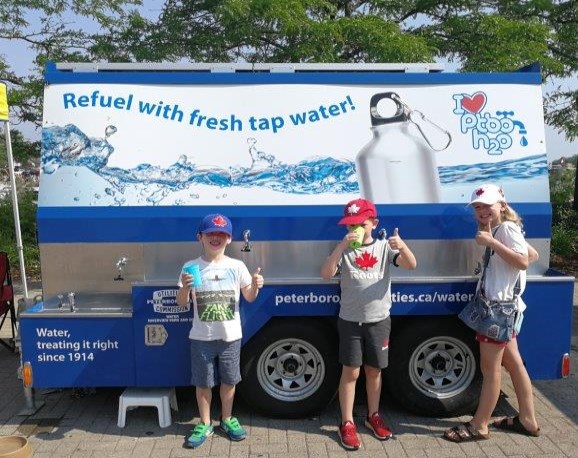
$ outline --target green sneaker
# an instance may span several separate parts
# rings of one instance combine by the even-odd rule
[[[198,423],[191,432],[190,436],[186,440],[184,445],[188,448],[196,448],[202,445],[206,440],[209,437],[213,434],[214,430],[213,425],[206,425],[203,423]]]
[[[226,420],[221,419],[219,427],[221,431],[225,433],[232,441],[240,441],[245,439],[247,434],[244,428],[240,424],[236,417],[231,417]]]

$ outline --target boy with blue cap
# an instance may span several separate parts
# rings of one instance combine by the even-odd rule
[[[196,448],[203,444],[213,433],[210,411],[212,392],[212,387],[220,383],[221,415],[219,427],[232,441],[239,441],[245,439],[246,431],[232,415],[232,409],[236,384],[241,380],[240,367],[240,354],[242,331],[239,310],[240,294],[249,302],[253,302],[264,283],[259,267],[251,276],[244,262],[225,256],[225,250],[232,240],[232,225],[230,219],[221,214],[210,214],[203,218],[199,227],[197,237],[203,248],[203,255],[184,264],[178,283],[179,288],[176,300],[181,307],[191,302],[194,309],[193,323],[189,336],[191,343],[191,365],[192,371],[191,384],[195,386],[200,420],[185,442],[185,447]],[[193,276],[185,273],[186,268],[193,264],[198,264],[201,278],[201,286],[193,287]]]

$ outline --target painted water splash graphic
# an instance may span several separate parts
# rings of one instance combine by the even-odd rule
[[[63,127],[43,128],[42,157],[42,171],[50,175],[62,166],[76,166],[85,167],[103,178],[112,185],[104,191],[110,196],[124,192],[127,187],[137,185],[146,187],[140,190],[140,195],[146,195],[146,201],[154,205],[172,192],[186,189],[195,184],[202,184],[225,188],[239,187],[244,188],[267,188],[286,193],[300,194],[337,193],[355,193],[359,190],[355,173],[355,165],[353,161],[341,160],[330,158],[313,158],[294,164],[285,164],[277,160],[274,156],[258,150],[254,138],[247,139],[249,153],[253,162],[250,167],[233,166],[226,168],[215,166],[190,163],[186,155],[181,155],[178,161],[166,169],[150,164],[141,164],[131,169],[123,169],[107,166],[108,160],[114,149],[107,139],[117,131],[114,126],[107,126],[104,139],[90,138],[74,125],[69,124]]]
[[[129,169],[108,166],[109,157],[116,151],[108,140],[117,132],[116,126],[107,126],[103,138],[90,138],[75,125],[69,124],[64,126],[45,127],[42,134],[42,173],[49,175],[64,167],[75,167],[88,170],[105,181],[108,185],[94,190],[92,196],[83,196],[84,202],[90,204],[105,197],[112,198],[115,205],[124,205],[127,195],[137,196],[138,204],[158,205],[176,192],[192,190],[187,199],[178,198],[170,204],[189,205],[191,199],[200,199],[194,185],[206,185],[215,188],[216,199],[227,197],[226,190],[233,188],[259,189],[266,188],[287,194],[308,195],[327,193],[344,194],[360,194],[354,162],[326,157],[313,157],[295,164],[287,164],[280,161],[273,155],[258,149],[256,138],[247,138],[247,149],[251,159],[251,165],[247,167],[233,165],[227,168],[216,166],[191,163],[186,155],[181,155],[177,162],[166,168],[144,163]],[[525,179],[548,173],[546,154],[513,161],[505,161],[493,164],[480,164],[439,168],[441,184],[450,184],[507,179]],[[74,202],[80,202],[80,197],[74,196]]]
[[[501,161],[497,163],[482,163],[438,168],[441,184],[458,184],[484,182],[501,182],[505,179],[528,179],[547,174],[547,154],[528,157],[522,159]]]

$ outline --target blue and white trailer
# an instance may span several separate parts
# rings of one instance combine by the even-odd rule
[[[540,259],[529,267],[524,299],[528,306],[519,343],[528,371],[534,379],[555,379],[568,373],[571,332],[573,279],[549,268],[551,217],[540,74],[536,69],[511,73],[445,73],[440,66],[428,64],[241,64],[237,65],[123,64],[47,64],[38,215],[38,238],[41,257],[43,300],[20,313],[23,370],[27,387],[169,387],[190,385],[188,336],[193,310],[176,305],[176,284],[182,264],[200,253],[195,231],[202,215],[219,211],[231,217],[235,235],[228,254],[244,261],[250,270],[260,266],[267,283],[255,303],[242,303],[243,338],[241,395],[258,410],[272,416],[299,417],[321,410],[336,393],[339,376],[335,323],[339,305],[339,282],[321,280],[320,267],[344,232],[337,224],[345,203],[361,195],[373,199],[378,206],[381,236],[397,227],[418,258],[416,271],[395,270],[392,284],[393,324],[389,368],[384,371],[386,387],[394,390],[397,402],[420,414],[449,415],[467,411],[476,403],[481,381],[477,348],[472,334],[456,316],[473,294],[481,251],[472,240],[477,226],[466,204],[473,189],[484,181],[501,184],[512,206],[524,217],[526,239],[539,251]]]

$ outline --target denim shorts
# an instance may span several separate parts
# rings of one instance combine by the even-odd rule
[[[383,369],[388,366],[388,360],[389,342],[391,327],[391,318],[389,317],[378,322],[370,323],[360,323],[347,321],[339,318],[338,322],[339,340],[339,362],[343,365],[351,367],[360,367],[364,364],[376,368]]]
[[[240,366],[240,359],[241,339],[230,342],[226,342],[222,340],[208,341],[191,340],[191,385],[203,388],[211,388],[222,383],[230,385],[235,385],[241,381]]]

